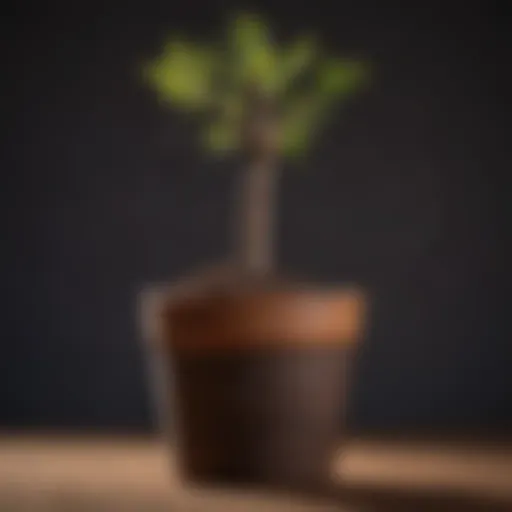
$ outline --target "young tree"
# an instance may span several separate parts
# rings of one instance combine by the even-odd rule
[[[252,274],[262,275],[272,271],[273,252],[274,197],[278,170],[282,158],[300,158],[311,146],[320,127],[328,117],[334,103],[347,99],[362,83],[366,75],[364,64],[351,60],[324,57],[313,37],[303,37],[281,47],[275,44],[267,24],[259,16],[243,13],[234,18],[229,25],[226,37],[210,45],[199,44],[175,37],[170,39],[159,56],[145,68],[145,78],[161,100],[170,106],[200,116],[203,146],[209,151],[219,154],[238,152],[244,156],[246,162],[239,196],[241,201],[240,224],[237,239],[237,250],[242,268]]]

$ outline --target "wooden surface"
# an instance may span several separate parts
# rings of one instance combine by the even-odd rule
[[[498,444],[483,446],[469,443],[444,445],[439,443],[354,441],[333,461],[333,473],[340,491],[333,496],[309,498],[229,490],[195,489],[182,485],[177,477],[169,451],[158,441],[100,439],[56,436],[37,437],[4,435],[0,439],[0,508],[1,512],[16,511],[153,511],[284,511],[435,510],[512,510],[512,450],[510,444]]]

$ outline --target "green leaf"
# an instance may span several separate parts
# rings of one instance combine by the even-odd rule
[[[321,65],[318,75],[318,83],[319,91],[326,96],[345,96],[351,93],[361,86],[367,75],[367,70],[365,65],[360,62],[347,60],[335,59],[330,59]]]
[[[279,81],[278,86],[281,91],[285,91],[291,83],[302,75],[314,61],[317,51],[317,46],[315,40],[310,37],[304,37],[297,40],[292,44],[282,50],[280,55],[279,68]]]
[[[300,157],[309,149],[323,126],[335,112],[333,108],[338,101],[356,90],[362,83],[365,76],[365,68],[359,63],[350,61],[334,60],[329,60],[322,65],[318,73],[316,83],[310,91],[305,93],[299,100],[292,102],[285,116],[285,122],[283,126],[283,149],[286,155],[292,157]]]
[[[163,53],[153,62],[149,65],[145,71],[146,78],[159,95],[160,99],[182,108],[190,110],[199,110],[208,106],[212,100],[212,81],[215,64],[215,56],[211,50],[180,40],[174,40],[167,45]]]
[[[287,156],[294,157],[300,157],[307,152],[317,133],[323,119],[325,109],[322,100],[318,95],[310,93],[299,98],[290,103],[286,109],[283,117],[282,130],[283,151]]]
[[[247,84],[254,84],[266,92],[273,92],[276,86],[277,78],[277,53],[271,38],[270,30],[262,19],[252,14],[244,13],[234,19],[232,27],[231,39],[232,51],[234,56],[233,71],[237,85],[242,87]]]
[[[239,148],[239,132],[237,129],[237,125],[225,119],[218,119],[207,127],[205,132],[203,141],[206,149],[214,153],[225,153],[235,151]]]

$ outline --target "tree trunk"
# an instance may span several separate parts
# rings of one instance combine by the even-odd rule
[[[238,198],[240,211],[237,219],[239,223],[238,230],[238,255],[243,269],[253,274],[269,274],[272,270],[274,256],[273,252],[275,183],[276,179],[276,168],[271,162],[252,163],[241,176],[241,186],[238,192]]]

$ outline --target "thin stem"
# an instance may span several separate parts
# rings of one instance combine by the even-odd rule
[[[274,256],[273,252],[274,218],[274,197],[276,181],[276,167],[268,163],[261,162],[250,165],[246,171],[242,173],[241,187],[238,191],[239,206],[241,210],[238,219],[240,223],[238,227],[238,252],[242,267],[250,273],[266,274],[272,271]]]

